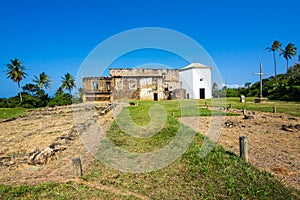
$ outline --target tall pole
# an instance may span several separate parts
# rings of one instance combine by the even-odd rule
[[[263,83],[262,79],[263,75],[267,75],[267,74],[262,72],[262,64],[260,61],[260,72],[258,73],[254,73],[254,75],[259,75],[260,77],[260,94],[259,98],[263,98],[262,92],[263,90]]]
[[[262,64],[260,61],[260,98],[263,98],[262,91],[262,87],[263,89],[262,84]]]

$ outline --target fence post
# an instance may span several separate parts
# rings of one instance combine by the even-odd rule
[[[246,115],[247,113],[246,109],[241,110],[243,111],[243,115]]]
[[[276,113],[276,106],[273,106],[273,113]]]
[[[240,138],[239,136],[240,152],[240,157],[246,162],[248,162],[248,138],[245,136],[241,136]]]
[[[75,177],[76,176],[82,176],[82,169],[81,160],[79,157],[77,158],[72,159],[72,164]]]

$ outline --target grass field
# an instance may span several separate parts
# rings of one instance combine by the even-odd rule
[[[96,161],[92,164],[90,172],[81,178],[82,183],[68,182],[70,183],[47,183],[34,186],[12,186],[0,185],[0,199],[103,199],[142,199],[147,196],[150,199],[300,199],[300,191],[285,187],[276,180],[274,176],[266,172],[261,172],[232,153],[225,150],[219,145],[205,157],[201,159],[198,154],[204,139],[201,134],[197,133],[191,145],[185,153],[178,160],[166,167],[158,170],[147,173],[127,173],[116,170]],[[138,138],[130,136],[120,129],[115,121],[107,133],[107,137],[118,146],[129,151],[142,153],[155,151],[163,147],[174,139],[180,125],[178,121],[172,117],[174,111],[176,117],[183,115],[187,116],[202,115],[207,115],[211,112],[200,107],[197,113],[198,104],[192,105],[188,103],[184,112],[180,112],[180,107],[177,101],[160,101],[159,104],[163,107],[167,114],[167,122],[162,129],[158,133],[151,137],[145,138]],[[151,118],[147,113],[151,107],[156,102],[139,101],[139,106],[127,108],[134,122],[140,125],[144,125],[148,124]],[[239,108],[245,104],[238,103],[236,99],[231,99],[234,107]],[[250,109],[254,105],[246,103],[246,109]],[[213,114],[219,115],[223,113],[218,112]],[[186,128],[189,133],[193,131]],[[200,104],[205,103],[202,100]]]
[[[278,101],[274,101],[268,100],[268,102],[262,103],[254,103],[254,99],[257,97],[246,97],[246,102],[244,103],[240,103],[239,98],[223,98],[210,100],[199,100],[199,103],[204,105],[205,101],[210,105],[219,106],[224,106],[225,101],[226,102],[226,106],[229,107],[229,104],[232,103],[233,108],[242,109],[244,108],[248,110],[258,111],[267,112],[272,112],[273,110],[273,106],[276,106],[276,109],[277,113],[284,113],[289,114],[295,116],[300,116],[300,102],[292,102]]]
[[[15,117],[21,116],[25,114],[26,109],[22,108],[0,108],[0,119],[10,118]]]

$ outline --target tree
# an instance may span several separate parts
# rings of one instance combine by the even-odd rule
[[[212,89],[212,93],[213,97],[217,97],[218,95],[218,84],[217,83],[213,83]]]
[[[217,83],[213,83],[213,87],[212,88],[213,90],[217,90],[218,88],[218,84]]]
[[[71,91],[75,86],[75,80],[71,74],[67,73],[64,77],[60,77],[62,78],[62,83],[61,88],[64,89],[68,90],[71,95]]]
[[[244,84],[245,88],[249,89],[251,85],[251,82],[247,82]]]
[[[276,51],[279,51],[281,54],[281,49],[282,43],[276,40],[272,43],[272,46],[270,47],[265,48],[270,52],[273,52],[274,66],[274,68],[275,80],[277,75],[276,58]]]
[[[24,64],[21,62],[16,58],[13,61],[11,58],[10,63],[9,63],[5,65],[9,68],[6,71],[7,78],[9,78],[18,84],[18,91],[21,102],[22,100],[22,96],[20,86],[20,81],[27,77],[27,73],[23,72],[26,70],[26,67],[22,65]]]
[[[44,72],[43,72],[39,74],[39,76],[38,78],[35,74],[34,78],[36,79],[33,79],[33,82],[37,83],[37,86],[40,88],[38,89],[42,89],[44,87],[46,89],[51,88],[51,86],[50,82],[53,82],[49,79],[51,78]]]
[[[287,71],[288,73],[288,69],[289,63],[288,65],[288,60],[292,58],[292,56],[295,56],[296,55],[296,51],[297,49],[294,44],[290,43],[289,43],[281,53],[280,55],[284,55],[282,56],[286,59],[287,63]]]
[[[29,84],[25,84],[22,88],[23,91],[28,92],[33,96],[39,89],[38,86],[31,83],[27,83]]]

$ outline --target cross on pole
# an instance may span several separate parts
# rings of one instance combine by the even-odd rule
[[[260,98],[263,98],[262,91],[262,77],[265,75],[267,75],[267,73],[263,73],[262,70],[262,64],[260,61],[260,72],[258,73],[254,73],[254,75],[259,75],[260,77]]]

